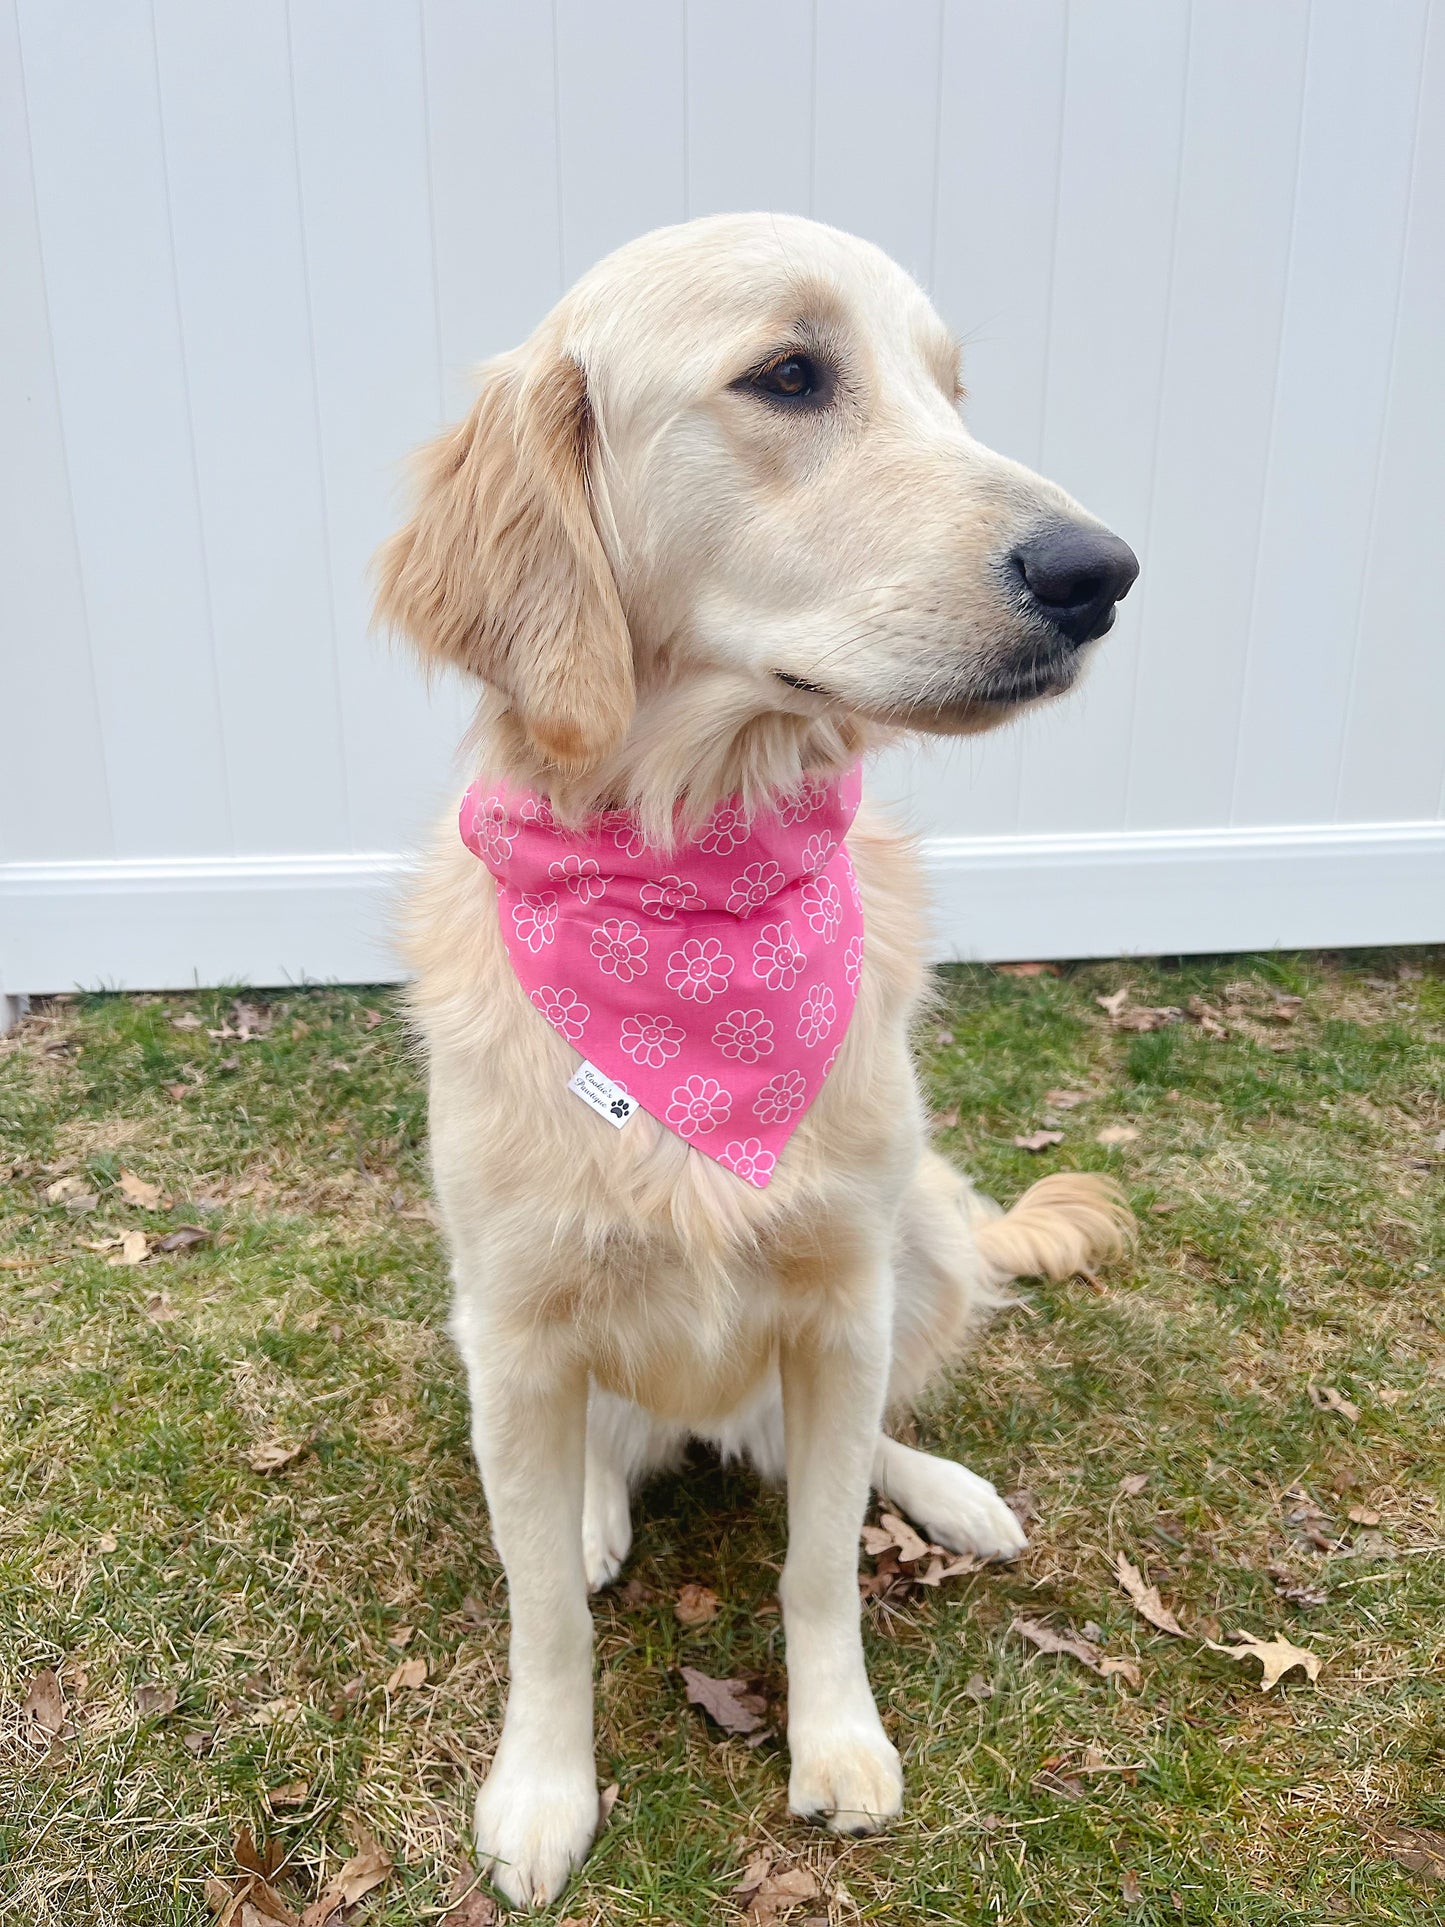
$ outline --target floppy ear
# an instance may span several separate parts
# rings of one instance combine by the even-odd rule
[[[591,514],[585,470],[592,424],[584,373],[575,361],[558,353],[524,365],[508,356],[488,365],[478,400],[465,420],[420,452],[416,516],[379,551],[377,610],[383,621],[408,635],[424,655],[463,668],[505,692],[534,746],[550,761],[569,767],[585,766],[617,746],[629,725],[635,699],[631,642],[617,590]]]

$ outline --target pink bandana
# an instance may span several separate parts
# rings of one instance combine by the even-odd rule
[[[647,847],[631,814],[609,811],[577,833],[555,826],[545,797],[473,784],[459,810],[462,839],[498,881],[502,936],[520,983],[555,1031],[665,1126],[760,1189],[768,1184],[778,1155],[822,1085],[850,1022],[864,956],[861,902],[844,838],[858,808],[862,774],[857,766],[839,779],[809,778],[766,816],[749,819],[736,801],[719,804],[701,830],[666,853]]]

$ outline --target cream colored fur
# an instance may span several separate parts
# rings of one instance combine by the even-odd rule
[[[1109,1185],[1085,1176],[1047,1178],[1003,1215],[930,1150],[908,1035],[927,988],[923,889],[910,843],[865,807],[849,840],[863,895],[867,950],[856,1010],[832,1074],[761,1192],[641,1114],[614,1132],[565,1090],[577,1056],[532,1007],[507,964],[490,875],[443,824],[410,908],[413,1010],[429,1056],[433,1168],[457,1286],[452,1327],[470,1378],[474,1442],[511,1598],[511,1686],[502,1737],[476,1809],[478,1852],[498,1887],[522,1904],[555,1898],[595,1832],[588,1587],[609,1583],[628,1554],[630,1489],[699,1436],[788,1481],[789,1547],[781,1588],[788,1651],[792,1807],[848,1831],[872,1830],[899,1809],[902,1778],[863,1673],[856,1572],[858,1533],[870,1482],[942,1543],[999,1558],[1017,1554],[1023,1534],[986,1480],[888,1439],[884,1412],[908,1406],[1020,1272],[1066,1276],[1117,1249],[1129,1219]],[[999,581],[998,553],[1040,517],[1087,519],[1061,492],[970,439],[957,412],[957,353],[919,289],[873,247],[799,219],[747,215],[647,235],[591,271],[522,348],[484,369],[478,406],[421,457],[415,515],[379,559],[381,614],[432,659],[462,666],[484,682],[475,735],[477,770],[543,788],[572,821],[603,805],[636,808],[659,841],[736,791],[758,804],[810,771],[836,771],[907,724],[952,734],[992,726],[1012,712],[990,692],[1028,638]],[[807,351],[837,374],[826,408],[777,408],[747,381],[770,357]]]

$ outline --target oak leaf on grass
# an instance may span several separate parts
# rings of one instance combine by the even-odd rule
[[[1124,1554],[1118,1553],[1115,1562],[1115,1575],[1139,1614],[1159,1630],[1176,1637],[1189,1637],[1173,1613],[1163,1605],[1157,1586],[1147,1585],[1140,1570],[1130,1562]]]
[[[1312,1684],[1318,1679],[1323,1663],[1317,1655],[1279,1636],[1268,1640],[1241,1630],[1231,1635],[1231,1642],[1220,1643],[1211,1639],[1205,1642],[1212,1649],[1242,1660],[1258,1658],[1263,1666],[1259,1689],[1268,1693],[1285,1674],[1297,1667],[1303,1668]]]
[[[307,1907],[301,1918],[301,1927],[324,1927],[341,1908],[351,1906],[386,1880],[395,1867],[391,1856],[369,1836],[363,1836],[354,1855],[343,1864],[317,1900]]]
[[[1026,1616],[1015,1616],[1009,1629],[1045,1653],[1066,1655],[1074,1658],[1103,1678],[1118,1676],[1137,1692],[1143,1681],[1137,1662],[1111,1657],[1095,1642],[1086,1638],[1059,1633],[1042,1622]]]
[[[698,1706],[727,1733],[746,1735],[756,1733],[764,1726],[767,1704],[765,1698],[755,1690],[755,1681],[743,1678],[719,1679],[709,1676],[694,1668],[684,1666],[680,1669],[689,1702]]]

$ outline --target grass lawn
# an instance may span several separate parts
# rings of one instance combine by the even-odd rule
[[[1051,1168],[1112,1170],[1128,1185],[1143,1227],[1136,1257],[1096,1280],[1032,1286],[918,1424],[922,1440],[984,1472],[1034,1510],[1031,1547],[1018,1564],[868,1603],[871,1676],[909,1777],[905,1818],[882,1839],[841,1843],[789,1820],[783,1746],[726,1738],[686,1701],[678,1667],[760,1680],[777,1713],[785,1685],[775,1592],[784,1539],[780,1496],[705,1460],[642,1498],[631,1589],[596,1601],[600,1772],[620,1793],[599,1847],[553,1917],[612,1926],[740,1921],[739,1873],[759,1850],[817,1877],[792,1922],[1410,1924],[1437,1916],[1445,1882],[1445,952],[1081,966],[1033,978],[954,969],[921,1039],[945,1148],[1004,1201]],[[448,1286],[425,1196],[422,1093],[388,992],[311,990],[272,996],[88,997],[43,1004],[0,1051],[0,1921],[161,1927],[210,1921],[206,1876],[232,1874],[238,1828],[286,1854],[276,1885],[299,1914],[366,1832],[397,1862],[347,1919],[404,1927],[444,1917],[501,1705],[506,1605],[468,1444],[461,1376],[441,1327]],[[1258,1665],[1208,1648],[1238,1631],[1287,1636],[1324,1663],[1261,1693]],[[1020,1615],[1137,1664],[1138,1690],[1010,1633]],[[1132,1008],[1205,1000],[1221,1019],[1121,1029],[1096,999],[1129,984]],[[1159,1633],[1133,1609],[1109,1565],[1123,1551],[1190,1635]],[[717,1592],[717,1616],[686,1627],[673,1606],[685,1583]],[[22,1707],[43,1668],[58,1673],[67,1726],[50,1713]],[[1044,1127],[1063,1139],[1031,1154],[1013,1140]]]

